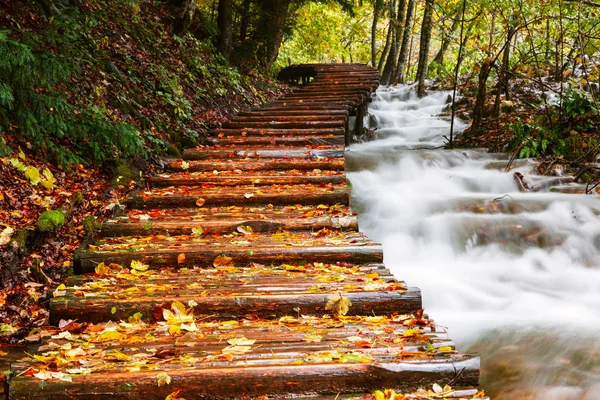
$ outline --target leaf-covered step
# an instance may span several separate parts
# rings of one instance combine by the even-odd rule
[[[183,155],[186,160],[234,159],[237,158],[243,159],[268,158],[283,158],[287,159],[292,158],[339,158],[344,156],[344,145],[313,145],[300,147],[294,146],[260,146],[262,145],[250,146],[246,145],[242,146],[235,145],[229,146],[215,146],[202,146],[185,150]]]
[[[350,193],[346,184],[338,184],[316,185],[305,184],[287,185],[276,185],[261,187],[253,186],[218,187],[210,188],[203,188],[196,186],[183,186],[159,188],[139,192],[125,200],[126,205],[133,208],[170,208],[204,206],[209,207],[227,205],[274,204],[281,205],[300,204],[304,205],[315,204],[349,204]]]
[[[310,147],[315,145],[336,146],[344,145],[344,137],[332,135],[324,135],[300,136],[296,135],[282,136],[245,136],[247,137],[237,136],[225,137],[225,136],[214,138],[209,138],[208,142],[217,145],[238,145],[242,146],[247,145],[257,145],[274,146],[278,145],[291,146],[306,146]]]
[[[129,264],[133,259],[156,268],[167,266],[190,266],[209,267],[213,265],[216,258],[222,255],[232,257],[234,265],[245,265],[252,262],[265,263],[295,261],[331,262],[338,261],[357,263],[381,263],[383,258],[381,245],[372,242],[360,233],[323,230],[318,232],[284,232],[272,234],[246,234],[238,236],[233,235],[167,236],[140,236],[107,238],[100,240],[77,253],[75,265],[80,272],[91,272],[99,262]]]
[[[161,209],[143,210],[131,209],[127,211],[126,215],[114,218],[103,223],[100,232],[100,236],[126,236],[168,234],[173,235],[210,234],[220,234],[238,232],[248,227],[255,233],[273,233],[280,230],[294,231],[303,230],[320,230],[324,228],[346,230],[358,230],[358,225],[356,216],[348,206],[337,204],[331,205],[308,206],[296,205],[273,207],[264,206],[246,207],[242,206],[189,208],[181,209]]]
[[[91,325],[80,321],[62,321],[59,327],[40,331],[27,339],[47,338],[34,355],[12,365],[13,379],[10,395],[14,398],[52,398],[68,392],[70,397],[77,399],[113,398],[126,394],[128,398],[163,399],[175,392],[188,399],[225,398],[266,395],[277,396],[318,395],[364,392],[387,388],[401,391],[453,381],[455,385],[475,385],[478,378],[479,359],[458,354],[444,332],[434,332],[433,322],[420,314],[379,316],[300,316],[295,313],[273,320],[265,320],[255,315],[226,321],[194,315],[194,310],[179,301],[156,309],[159,321],[149,324],[141,321],[135,314],[126,322],[117,323],[111,322]]]
[[[345,128],[343,127],[325,128],[308,127],[298,128],[264,128],[248,127],[226,128],[215,129],[213,132],[215,136],[220,137],[225,136],[240,136],[244,137],[251,136],[315,136],[324,135],[345,136]]]
[[[234,121],[228,122],[222,124],[223,129],[234,129],[257,128],[286,129],[290,128],[293,129],[308,129],[331,128],[343,129],[345,122],[342,118],[341,120],[327,121],[258,121],[238,122]]]
[[[324,184],[340,184],[346,182],[346,177],[343,171],[326,171],[318,170],[277,170],[251,174],[236,172],[203,171],[174,173],[165,173],[149,178],[148,181],[152,186],[192,186],[196,185],[217,186],[229,186],[248,185],[261,186],[270,185],[313,184],[317,185]]]
[[[237,160],[202,160],[194,161],[172,160],[168,162],[168,169],[171,171],[186,171],[190,172],[203,171],[217,172],[226,171],[232,171],[236,172],[251,171],[288,170],[330,170],[343,171],[345,166],[345,159],[341,158],[330,158],[316,159],[312,158],[289,159],[267,158],[263,159]]]

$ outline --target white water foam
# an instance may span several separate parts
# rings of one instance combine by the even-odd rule
[[[425,309],[439,324],[449,327],[451,336],[463,347],[494,331],[502,332],[535,330],[551,336],[567,331],[569,338],[592,338],[592,343],[600,343],[600,219],[594,209],[600,209],[598,196],[572,195],[547,192],[521,193],[514,182],[513,171],[486,168],[495,160],[508,159],[508,155],[498,155],[472,150],[429,150],[443,145],[449,132],[450,121],[437,117],[445,106],[448,93],[438,92],[419,100],[408,86],[379,89],[370,109],[371,124],[377,126],[377,141],[350,146],[347,156],[355,171],[348,174],[353,187],[353,205],[359,212],[359,226],[374,240],[383,243],[386,264],[398,278],[422,289]],[[512,203],[514,212],[486,213],[482,208],[496,206],[495,202]],[[526,162],[518,171],[526,175],[532,170]],[[466,126],[456,120],[456,128],[461,131]]]

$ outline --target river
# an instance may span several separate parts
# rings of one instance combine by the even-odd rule
[[[359,214],[360,229],[384,246],[386,264],[398,278],[422,289],[425,311],[440,325],[447,326],[460,351],[478,353],[482,359],[481,385],[493,399],[600,399],[600,224],[598,196],[556,193],[547,188],[537,192],[520,193],[514,178],[516,170],[533,184],[543,186],[547,178],[534,176],[532,160],[517,160],[510,172],[505,172],[510,154],[491,154],[481,150],[441,150],[450,129],[449,119],[440,117],[449,93],[437,92],[419,100],[407,85],[379,89],[369,108],[371,128],[377,128],[375,141],[349,146],[347,168],[353,189],[352,205]],[[466,126],[457,120],[456,127],[460,130]]]

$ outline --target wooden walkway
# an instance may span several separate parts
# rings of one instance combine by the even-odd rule
[[[453,387],[477,387],[480,359],[457,353],[446,333],[423,314],[420,291],[397,280],[384,266],[382,247],[358,231],[356,216],[349,207],[350,193],[344,173],[344,148],[351,132],[350,116],[357,113],[360,121],[367,101],[379,83],[378,71],[362,65],[304,65],[284,70],[283,78],[301,77],[306,85],[263,108],[239,114],[217,131],[207,145],[185,151],[184,159],[170,162],[167,173],[149,179],[148,188],[129,197],[125,214],[106,222],[95,241],[80,251],[75,262],[78,274],[56,290],[50,304],[52,326],[33,333],[27,340],[38,341],[30,356],[12,365],[9,399],[184,399],[281,398],[310,395],[320,399],[346,398],[344,394],[369,393],[377,389],[411,390],[449,384]],[[474,396],[476,389],[446,393],[446,398]]]

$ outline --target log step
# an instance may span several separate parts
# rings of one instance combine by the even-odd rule
[[[270,234],[215,235],[143,236],[130,236],[101,239],[78,252],[74,263],[79,272],[92,272],[99,262],[107,263],[128,264],[133,260],[137,260],[156,268],[168,266],[188,267],[192,266],[211,267],[219,256],[229,256],[235,265],[246,265],[253,262],[261,263],[302,261],[323,262],[340,261],[358,263],[381,263],[383,258],[381,245],[373,243],[363,233],[323,230],[316,232],[286,232]],[[251,230],[243,226],[241,231],[246,232]]]
[[[239,146],[234,145],[232,146],[201,146],[194,148],[185,150],[183,154],[184,159],[189,160],[228,159],[242,158],[240,159],[261,158],[339,158],[344,157],[344,145],[335,146],[321,145],[315,145],[305,146],[301,148],[285,146]]]
[[[274,185],[311,184],[317,185],[324,184],[340,184],[346,182],[346,175],[341,171],[329,171],[315,170],[311,171],[289,170],[277,171],[268,171],[258,174],[241,174],[227,171],[219,172],[186,172],[167,174],[161,174],[148,179],[148,182],[153,186],[174,186],[178,185],[189,186],[199,185],[224,186],[251,185],[257,186]]]
[[[345,120],[341,119],[337,121],[297,121],[299,122],[291,121],[263,121],[241,122],[227,122],[222,124],[223,129],[254,128],[260,128],[283,129],[289,128],[296,129],[308,129],[331,128],[343,129]],[[300,99],[299,102],[303,102]]]
[[[178,301],[192,304],[195,315],[212,315],[222,321],[250,314],[265,318],[278,318],[295,313],[310,315],[328,312],[325,308],[329,300],[338,298],[343,290],[343,296],[353,302],[347,315],[386,315],[394,312],[408,314],[416,312],[422,307],[419,289],[406,287],[404,283],[396,281],[385,269],[378,269],[374,266],[363,266],[344,263],[336,264],[285,264],[275,267],[253,264],[248,267],[220,267],[201,270],[186,270],[181,273],[172,270],[140,271],[123,266],[105,264],[96,268],[96,274],[90,278],[73,280],[67,289],[56,293],[50,304],[52,322],[56,324],[62,319],[75,318],[79,321],[94,322],[125,320],[138,311],[146,322],[156,321],[155,308]]]
[[[330,158],[316,159],[312,158],[288,159],[266,158],[264,159],[238,160],[201,160],[197,161],[191,160],[183,165],[183,160],[172,160],[168,161],[168,169],[172,171],[186,171],[190,172],[205,171],[258,171],[281,170],[328,170],[343,171],[345,167],[345,159],[341,158]]]
[[[329,135],[297,136],[248,136],[244,137],[235,135],[226,137],[222,135],[224,137],[207,139],[211,144],[224,146],[239,145],[245,146],[252,145],[260,145],[275,146],[279,145],[288,146],[304,146],[308,147],[317,145],[318,146],[345,146],[345,138],[341,136]]]
[[[271,233],[282,230],[291,231],[330,229],[353,230],[358,230],[357,218],[348,207],[338,204],[316,208],[312,206],[269,207],[265,206],[247,207],[222,207],[186,209],[180,209],[128,210],[126,215],[103,222],[99,235],[103,237],[114,236],[157,235],[163,234],[178,235],[190,235],[200,227],[204,234],[218,234],[237,232],[238,227],[249,226],[255,233]]]
[[[308,184],[286,185],[275,185],[263,187],[247,186],[204,188],[196,186],[184,186],[157,188],[141,192],[128,198],[123,202],[128,206],[134,208],[178,208],[183,207],[233,205],[266,204],[277,204],[281,205],[300,204],[304,205],[315,204],[349,204],[349,190],[345,183],[341,184],[313,185]]]
[[[234,128],[223,128],[217,129],[213,132],[216,137],[241,136],[245,137],[248,136],[294,136],[298,135],[305,136],[325,135],[344,136],[345,134],[345,129],[337,127],[335,128],[314,128],[316,127],[291,128],[287,129],[283,128],[267,128],[245,127],[238,127]]]
[[[266,321],[256,316],[226,321],[216,321],[193,315],[193,310],[185,309],[185,322],[171,318],[177,306],[166,304],[158,312],[170,319],[148,324],[135,319],[125,323],[108,322],[95,325],[65,321],[62,328],[51,328],[38,334],[48,338],[39,348],[35,358],[29,357],[12,366],[11,399],[36,399],[61,398],[66,392],[72,399],[105,399],[125,396],[129,399],[164,399],[176,390],[187,399],[227,399],[252,396],[333,395],[340,393],[371,392],[377,389],[390,388],[399,391],[416,390],[423,382],[456,380],[455,385],[476,385],[480,359],[458,354],[443,332],[433,332],[432,320],[409,315],[338,317],[289,315],[273,321]],[[41,388],[40,376],[49,376]]]

